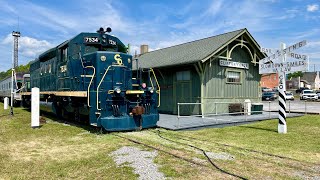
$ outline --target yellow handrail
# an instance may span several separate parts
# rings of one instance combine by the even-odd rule
[[[151,76],[149,78],[153,91],[155,89],[153,84]],[[150,67],[150,69],[151,69],[151,68]]]
[[[87,101],[88,107],[92,107],[90,105],[90,100],[89,102],[90,98],[90,94],[89,91],[90,93],[90,88],[94,77],[95,75],[95,67],[93,66],[86,66],[86,68],[92,68],[93,69],[93,73],[88,87],[87,94],[87,98],[88,96]]]
[[[97,90],[97,100],[96,104],[97,106],[97,110],[101,110],[101,108],[98,108],[99,92],[100,84],[101,86],[102,82],[104,79],[106,75],[110,68],[111,67],[125,67],[121,64],[117,65],[112,65],[108,66],[108,67],[105,72],[103,76],[98,85]]]
[[[109,70],[109,68],[113,65],[108,66],[108,67],[103,76],[98,85],[97,90],[97,100],[96,104],[97,106],[97,110],[101,110],[102,109],[98,107],[99,94],[99,90],[100,86],[106,75]]]
[[[158,106],[156,107],[160,107],[160,87],[157,79],[154,71],[152,68],[150,68],[151,72],[152,72],[156,82],[158,88],[159,89],[155,92],[158,93]]]

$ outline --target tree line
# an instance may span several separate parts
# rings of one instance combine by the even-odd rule
[[[25,65],[21,65],[15,68],[15,71],[18,73],[29,73],[30,63],[29,63]],[[9,70],[0,72],[0,79],[3,79],[7,77],[11,76],[11,71],[12,71],[10,68]]]

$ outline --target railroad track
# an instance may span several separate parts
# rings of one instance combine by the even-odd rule
[[[149,148],[165,153],[181,160],[203,167],[210,168],[210,167],[219,171],[224,174],[229,175],[236,178],[244,180],[248,179],[246,178],[235,174],[223,169],[220,167],[214,162],[212,160],[207,154],[206,152],[208,152],[201,148],[197,147],[193,145],[188,144],[175,141],[168,139],[160,135],[162,139],[182,145],[191,147],[197,150],[201,151],[207,160],[209,162],[210,166],[203,164],[179,155],[173,153],[162,149],[143,142],[139,141],[135,139],[129,138],[121,135],[113,133],[114,136],[127,140],[136,144],[142,145]],[[160,145],[168,148],[172,149],[174,148],[166,146],[162,144]]]
[[[214,144],[227,147],[233,148],[250,152],[257,153],[268,156],[273,157],[279,158],[281,159],[285,159],[302,163],[310,164],[314,165],[318,165],[319,166],[320,164],[313,163],[300,160],[284,156],[273,154],[261,151],[250,149],[228,144],[216,142],[213,142],[208,139],[200,139],[184,135],[170,133],[166,133],[172,135],[179,137],[181,138],[178,138],[187,141],[193,140],[194,141],[199,141],[208,145],[207,142],[209,142],[212,144]],[[157,130],[158,131],[161,133],[163,133],[163,131]],[[155,133],[157,133],[154,131],[149,131]]]
[[[186,141],[195,143],[195,141],[199,143],[200,142],[205,145],[211,147],[213,147],[212,143],[219,146],[214,146],[214,148],[217,148],[224,151],[229,151],[231,150],[227,148],[232,148],[245,151],[267,156],[262,158],[258,156],[252,155],[255,159],[260,160],[264,162],[270,161],[270,158],[266,159],[266,157],[270,157],[285,160],[291,161],[293,163],[288,164],[288,162],[284,162],[282,161],[276,163],[281,163],[287,165],[289,168],[300,169],[307,172],[314,173],[314,171],[310,171],[310,169],[306,169],[306,167],[315,166],[320,166],[320,164],[319,164],[303,161],[296,159],[284,156],[278,155],[273,154],[261,151],[236,146],[228,144],[216,142],[213,142],[207,139],[200,139],[184,135],[177,134],[173,133],[168,133],[158,130],[155,131],[151,130],[150,132],[157,134],[159,137],[164,139],[162,134],[170,135],[171,136],[176,136],[173,138],[180,139]],[[235,152],[241,154],[246,155],[245,153],[238,151],[232,150]],[[172,141],[171,139],[165,138],[166,139]],[[190,146],[194,146],[189,144],[187,145]],[[183,144],[187,144],[188,143],[181,143]],[[181,142],[173,141],[179,143]],[[207,143],[210,142],[210,144]]]

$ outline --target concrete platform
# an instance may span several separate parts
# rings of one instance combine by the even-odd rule
[[[229,126],[235,126],[254,122],[259,121],[273,119],[277,119],[279,115],[278,112],[264,112],[261,114],[256,114],[248,116],[242,115],[220,115],[208,117],[203,118],[194,116],[182,117],[178,118],[177,115],[164,114],[160,114],[160,119],[157,124],[158,126],[159,127],[171,130],[193,130],[211,127],[209,128],[216,127],[214,128]],[[297,113],[287,113],[287,118],[303,116],[305,114]]]

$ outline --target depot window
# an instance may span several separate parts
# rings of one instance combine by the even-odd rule
[[[177,81],[189,81],[190,79],[190,71],[181,71],[176,73]]]
[[[241,83],[241,72],[239,71],[227,71],[226,74],[227,83]]]

